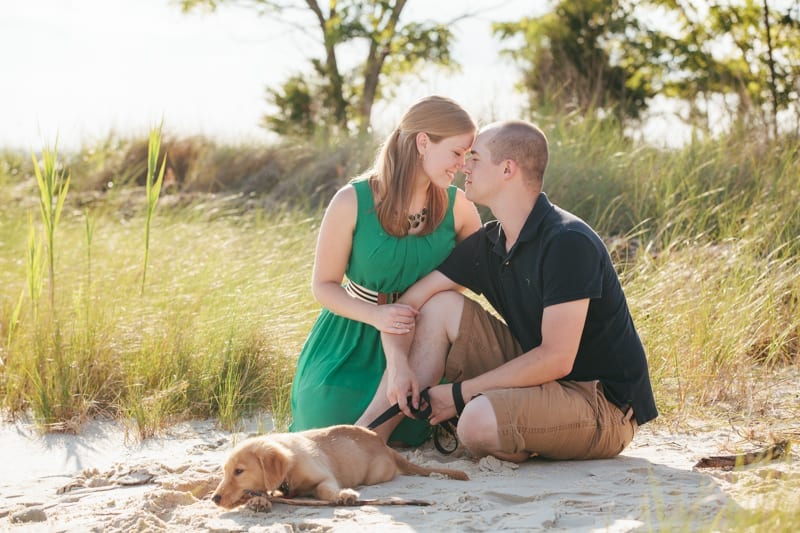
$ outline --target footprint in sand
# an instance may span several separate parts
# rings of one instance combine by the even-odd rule
[[[459,512],[481,512],[492,508],[494,505],[483,497],[473,496],[475,495],[466,494],[459,497],[456,503],[445,505],[448,510]]]
[[[540,501],[551,494],[547,493],[538,492],[534,494],[527,495],[504,493],[506,492],[488,491],[484,493],[486,498],[494,500],[499,503],[514,504],[522,504]]]
[[[509,473],[519,468],[519,464],[500,460],[492,456],[486,456],[481,458],[478,464],[479,469],[481,472],[500,473]]]

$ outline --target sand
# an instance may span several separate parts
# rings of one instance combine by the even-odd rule
[[[642,426],[630,447],[615,459],[556,463],[534,459],[519,465],[488,458],[477,461],[462,453],[444,457],[429,445],[402,452],[412,461],[425,465],[442,464],[468,472],[472,480],[465,482],[438,477],[401,476],[388,483],[360,488],[362,498],[398,497],[430,501],[431,506],[301,507],[275,503],[270,512],[257,512],[244,507],[224,511],[207,498],[221,478],[221,465],[235,442],[258,431],[270,429],[269,420],[260,420],[239,434],[220,431],[212,420],[175,425],[160,437],[133,443],[118,424],[108,421],[92,421],[77,435],[53,434],[41,435],[29,424],[18,422],[0,427],[0,447],[4,458],[0,468],[0,531],[211,531],[215,532],[262,531],[527,531],[536,530],[612,532],[711,528],[723,530],[737,511],[767,506],[787,485],[800,486],[800,462],[795,456],[734,471],[721,469],[701,470],[692,468],[701,457],[753,450],[752,427],[748,439],[743,438],[742,427],[714,427],[701,421],[685,422],[678,431],[657,423]]]

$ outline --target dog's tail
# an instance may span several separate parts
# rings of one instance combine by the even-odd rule
[[[409,461],[395,450],[391,450],[395,458],[395,461],[400,472],[404,474],[427,476],[432,473],[438,473],[449,477],[456,480],[469,480],[468,475],[464,472],[459,470],[443,468],[430,468],[417,465]]]

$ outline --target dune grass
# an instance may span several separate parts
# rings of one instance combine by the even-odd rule
[[[163,192],[155,217],[141,177],[146,171],[146,143],[113,141],[69,157],[64,163],[71,170],[72,186],[51,234],[36,215],[40,207],[34,170],[23,155],[0,151],[0,347],[0,406],[7,416],[30,415],[45,430],[77,431],[85,420],[100,415],[121,419],[142,439],[181,419],[216,416],[224,428],[235,428],[245,416],[267,409],[282,429],[289,421],[288,395],[297,355],[319,308],[309,289],[314,244],[324,202],[339,185],[365,168],[374,153],[349,143],[337,148],[229,147],[192,139],[171,141]],[[697,141],[683,149],[667,152],[628,143],[612,125],[563,118],[541,121],[550,138],[552,155],[545,188],[552,200],[587,220],[606,239],[623,282],[639,333],[645,344],[662,424],[677,424],[691,416],[744,424],[760,418],[800,419],[800,405],[776,391],[784,369],[797,369],[800,346],[800,147],[795,138],[771,142],[735,135],[715,140]],[[800,529],[797,512],[740,510],[726,515],[740,531],[767,524],[778,532]],[[40,298],[43,287],[58,278],[51,299]],[[689,509],[675,523],[693,523]],[[800,435],[777,433],[769,437],[797,439]],[[45,259],[52,250],[52,269]]]
[[[59,228],[57,255],[59,320],[53,320],[49,303],[43,301],[37,318],[27,297],[17,311],[18,294],[26,291],[26,233],[11,212],[4,212],[0,240],[4,243],[2,260],[0,320],[4,334],[13,324],[14,334],[3,346],[2,389],[3,407],[12,414],[29,410],[41,425],[49,429],[74,429],[88,417],[103,413],[129,420],[140,437],[151,435],[164,425],[181,418],[215,416],[230,428],[246,413],[271,408],[286,417],[287,384],[293,372],[293,359],[318,308],[307,293],[317,217],[291,210],[234,217],[208,217],[220,206],[198,202],[184,211],[165,211],[153,219],[147,292],[141,294],[143,212],[127,219],[122,206],[92,213],[92,233],[86,231],[86,215],[79,211],[66,211]]]
[[[137,140],[128,149],[110,141],[114,154],[88,149],[64,162],[50,161],[50,169],[71,168],[74,193],[64,199],[51,190],[52,206],[64,205],[58,228],[36,221],[37,196],[33,169],[15,153],[0,156],[0,197],[6,207],[0,215],[0,323],[2,343],[0,379],[4,409],[11,414],[29,411],[47,428],[71,427],[98,412],[135,420],[142,435],[150,435],[170,419],[217,415],[227,426],[254,409],[267,408],[286,421],[286,398],[296,356],[318,308],[308,289],[314,242],[324,200],[309,205],[308,195],[331,191],[364,168],[372,157],[346,144],[343,149],[268,151],[270,157],[252,147],[221,147],[173,140],[166,145],[182,147],[178,154],[194,154],[194,161],[167,161],[173,190],[153,217],[153,195],[127,175],[130,154],[139,154],[145,179],[154,179],[154,158]],[[542,123],[550,138],[552,155],[545,188],[552,200],[588,220],[608,242],[647,351],[660,411],[678,415],[723,404],[729,409],[754,409],[749,391],[768,383],[773,369],[797,363],[800,340],[800,206],[798,142],[788,138],[772,144],[737,136],[696,142],[681,150],[667,152],[628,143],[613,126],[564,117]],[[182,187],[196,191],[196,161],[223,161],[230,169],[231,194],[180,193]],[[277,183],[266,193],[247,192],[254,176],[265,176],[277,168],[294,169],[291,187]],[[58,276],[59,284],[49,301],[38,298],[42,287]],[[42,258],[53,249],[52,268]],[[141,290],[146,268],[148,291]]]

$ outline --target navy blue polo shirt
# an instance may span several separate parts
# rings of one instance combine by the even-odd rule
[[[545,194],[541,192],[515,244],[507,253],[505,235],[498,221],[491,221],[458,245],[437,269],[451,280],[485,297],[503,318],[525,353],[542,343],[541,327],[543,310],[548,306],[586,298],[590,299],[586,321],[572,371],[561,380],[582,381],[599,380],[609,401],[620,407],[632,406],[639,426],[658,416],[652,391],[644,348],[634,326],[620,282],[603,241],[584,221],[551,203]]]

